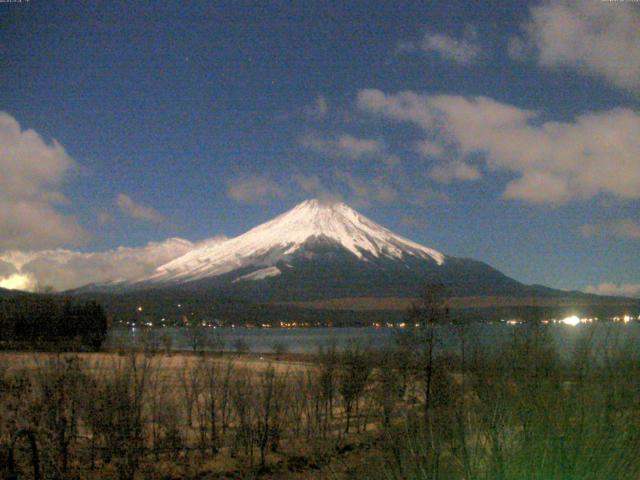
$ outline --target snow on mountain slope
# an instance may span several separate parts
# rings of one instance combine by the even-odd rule
[[[327,239],[339,245],[363,261],[367,261],[369,256],[396,259],[411,256],[431,261],[441,266],[445,261],[445,256],[439,252],[397,235],[360,214],[343,203],[325,203],[314,199],[305,201],[287,212],[237,237],[210,245],[205,244],[178,258],[156,269],[153,274],[141,281],[155,283],[182,283],[217,276],[245,267],[261,267],[269,277],[280,273],[268,268],[300,251],[308,241],[316,239]]]
[[[279,268],[275,266],[271,266],[253,272],[246,275],[241,276],[233,281],[234,284],[240,281],[254,281],[276,276],[280,275],[282,273]]]

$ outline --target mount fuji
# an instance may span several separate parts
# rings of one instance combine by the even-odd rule
[[[351,297],[414,297],[427,283],[442,282],[454,296],[508,295],[513,296],[549,295],[565,293],[541,287],[521,284],[482,262],[449,256],[400,236],[374,222],[343,203],[330,203],[312,199],[301,203],[289,211],[234,238],[203,243],[187,253],[157,268],[150,276],[117,287],[126,290],[173,290],[210,293],[262,302],[307,301]]]
[[[147,280],[153,283],[184,283],[221,275],[248,267],[261,267],[249,274],[236,277],[233,281],[254,281],[282,274],[278,264],[286,269],[292,268],[291,262],[301,258],[314,259],[324,250],[336,248],[364,263],[384,259],[399,261],[411,257],[440,265],[446,260],[443,254],[399,236],[363,216],[343,203],[326,204],[314,199],[305,201],[287,212],[237,237],[224,242],[198,248],[158,268]]]

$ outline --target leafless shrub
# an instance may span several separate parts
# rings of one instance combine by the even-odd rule
[[[359,400],[365,390],[372,368],[369,352],[357,342],[350,342],[343,351],[340,356],[340,364],[338,376],[338,386],[342,399],[346,420],[345,432],[348,433],[350,429],[350,425],[353,414],[358,414]]]
[[[276,359],[278,359],[288,352],[289,348],[287,344],[283,342],[277,341],[272,344],[271,348],[273,352],[276,356]]]
[[[374,376],[374,398],[381,411],[382,425],[385,430],[390,429],[394,412],[402,397],[405,386],[407,382],[401,374],[402,367],[402,363],[398,361],[400,356],[396,348],[389,347],[377,352],[378,359]]]
[[[255,436],[255,430],[253,422],[252,399],[254,392],[250,372],[245,369],[237,369],[235,374],[231,380],[231,396],[235,417],[235,432],[232,448],[232,453],[236,455],[240,448],[243,448],[245,456],[249,458],[250,466],[253,466],[253,452]]]
[[[79,429],[79,419],[81,403],[80,399],[83,394],[86,383],[85,376],[82,372],[82,364],[77,356],[65,356],[57,355],[48,358],[44,365],[37,369],[34,379],[34,389],[35,397],[33,406],[36,417],[35,421],[41,442],[51,459],[54,476],[61,478],[67,476],[72,446],[77,440]]]
[[[113,371],[96,382],[93,389],[87,393],[89,398],[86,420],[92,435],[96,436],[102,447],[104,462],[114,464],[118,478],[122,480],[132,480],[145,454],[145,425],[144,408],[146,391],[151,373],[151,360],[145,356],[141,358],[132,353],[126,359],[116,362]]]
[[[199,322],[194,321],[188,326],[184,328],[185,334],[190,346],[194,352],[202,352],[207,348],[208,342],[207,328]]]
[[[255,397],[255,432],[260,454],[260,465],[264,466],[267,449],[270,445],[272,451],[277,451],[282,432],[284,415],[285,402],[287,394],[287,380],[286,375],[277,375],[272,365],[269,365],[265,371],[261,372],[257,390]]]
[[[236,339],[233,343],[233,348],[237,353],[242,354],[248,353],[250,351],[250,347],[248,343],[244,338],[241,337]]]
[[[181,368],[179,376],[179,388],[181,389],[182,397],[187,420],[188,427],[192,428],[194,424],[193,419],[193,415],[194,407],[197,401],[202,386],[201,384],[202,380],[201,369],[186,365]]]

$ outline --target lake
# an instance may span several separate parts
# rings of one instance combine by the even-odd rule
[[[355,340],[376,348],[391,344],[395,339],[399,330],[391,328],[355,327],[351,328],[216,328],[202,329],[208,345],[220,345],[223,341],[225,350],[233,351],[239,342],[243,342],[251,352],[272,353],[277,345],[291,353],[312,353],[317,351],[318,347],[335,343],[339,348],[343,347],[350,341]],[[624,345],[640,345],[640,322],[634,321],[626,324],[605,322],[596,324],[580,324],[575,326],[560,324],[555,324],[546,326],[560,353],[570,354],[575,348],[576,342],[590,338],[596,350],[600,350],[606,345],[620,348]],[[192,350],[192,344],[186,329],[176,328],[166,328],[149,331],[138,329],[114,329],[109,332],[107,347],[142,347],[152,334],[157,344],[162,336],[171,337],[171,349],[178,351]],[[510,325],[502,323],[492,324],[473,324],[467,327],[468,343],[480,345],[484,348],[497,347],[514,336],[525,332],[527,325]],[[438,326],[439,348],[454,351],[459,348],[460,336],[452,325]],[[210,350],[215,347],[204,347]]]

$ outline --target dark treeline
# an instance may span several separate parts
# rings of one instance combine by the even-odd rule
[[[56,348],[98,350],[106,338],[107,330],[107,318],[101,306],[93,301],[85,302],[74,302],[68,299],[42,295],[26,295],[0,300],[0,348]]]
[[[220,296],[213,293],[181,292],[167,290],[149,291],[118,294],[84,294],[77,297],[81,301],[95,301],[104,306],[108,316],[118,322],[152,322],[156,324],[163,318],[167,326],[184,326],[185,319],[230,326],[255,325],[268,324],[276,328],[283,322],[295,322],[312,326],[330,325],[340,327],[370,326],[374,323],[399,323],[406,320],[406,311],[399,309],[361,310],[313,308],[305,308],[299,305],[264,304]],[[554,318],[560,319],[575,314],[586,317],[597,317],[603,319],[628,313],[640,313],[640,305],[629,300],[628,304],[613,303],[597,305],[562,303],[557,306],[504,306],[451,308],[451,317],[467,322],[492,321],[516,318],[525,321],[533,321]],[[141,305],[144,311],[138,310]]]

